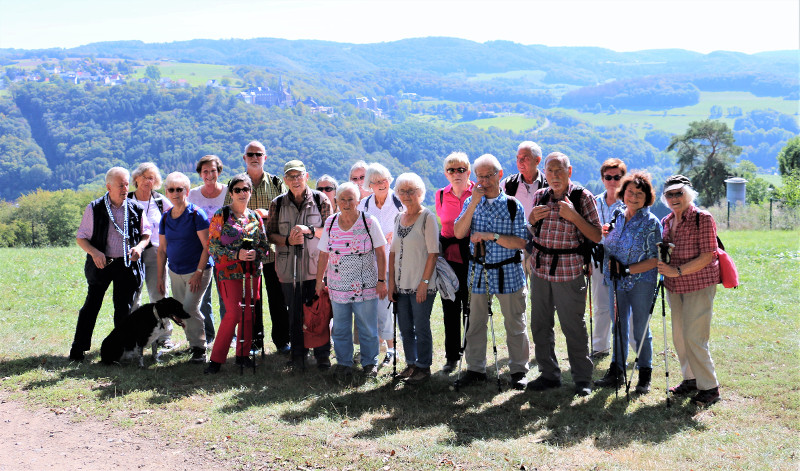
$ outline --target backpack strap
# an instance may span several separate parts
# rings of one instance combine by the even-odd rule
[[[443,206],[443,198],[444,190],[443,188],[439,190],[438,189],[439,201],[439,205],[442,206]]]
[[[362,220],[368,235],[370,239],[372,249],[374,250],[374,242],[371,235],[367,221],[365,217],[365,211],[361,211],[361,214]]]
[[[369,206],[369,203],[374,194],[370,194],[370,195],[366,197],[364,211],[367,211]]]
[[[394,192],[392,195],[392,199],[394,204],[399,211],[402,210],[403,205],[402,203],[396,195]]]
[[[164,210],[164,203],[163,205],[164,197],[160,194],[158,193],[153,190],[151,190],[151,195],[155,201],[156,204],[159,209],[159,212],[163,214]]]
[[[507,197],[507,207],[512,223],[514,222],[516,216],[517,210],[516,200],[511,197]]]

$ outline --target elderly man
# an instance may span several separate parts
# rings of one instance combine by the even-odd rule
[[[279,177],[271,175],[263,170],[263,166],[266,160],[266,151],[264,145],[257,141],[253,141],[247,144],[243,158],[247,172],[253,183],[252,195],[248,204],[248,208],[259,212],[263,219],[267,219],[267,209],[273,199],[287,191],[282,181]],[[275,269],[275,259],[274,250],[270,250],[263,267],[263,280],[266,288],[272,325],[271,337],[278,351],[284,354],[289,354],[290,350],[289,320],[283,295]],[[253,345],[255,349],[262,349],[264,336],[263,319],[263,302],[260,295],[255,304],[255,325]],[[229,205],[232,199],[229,192],[225,198],[225,205]]]
[[[271,203],[266,231],[270,242],[276,245],[276,271],[288,307],[291,338],[291,366],[303,366],[306,350],[303,340],[303,304],[315,296],[315,289],[319,251],[317,245],[322,234],[324,222],[331,213],[331,205],[326,195],[309,187],[307,183],[309,176],[302,161],[293,159],[284,165],[284,182],[290,191],[275,198]],[[328,343],[314,348],[314,355],[319,369],[326,370],[330,368],[330,340]]]
[[[589,191],[571,182],[572,168],[567,156],[557,151],[548,155],[545,161],[545,174],[550,187],[537,191],[534,197],[534,207],[529,217],[533,239],[531,285],[531,302],[532,306],[531,325],[536,360],[541,374],[538,378],[528,384],[528,389],[539,391],[561,386],[561,374],[555,352],[554,323],[554,311],[558,312],[561,329],[566,339],[569,361],[576,395],[585,396],[591,393],[592,362],[589,355],[588,338],[584,318],[586,294],[586,285],[583,276],[587,268],[588,260],[585,256],[588,245],[587,240],[597,243],[602,238],[597,212],[592,195]]]
[[[492,295],[498,298],[503,316],[509,357],[509,366],[512,388],[525,390],[530,348],[526,328],[526,315],[525,280],[521,253],[528,237],[522,204],[502,192],[499,185],[503,172],[499,162],[493,155],[485,154],[478,158],[473,165],[477,182],[454,225],[454,236],[459,239],[469,236],[473,253],[475,245],[481,244],[485,253],[479,259],[470,261],[470,269],[473,274],[471,284],[470,313],[465,335],[466,340],[465,357],[467,364],[467,372],[459,381],[460,387],[485,381],[488,306]]]
[[[518,149],[516,163],[519,173],[513,174],[503,179],[500,184],[501,189],[509,196],[515,197],[522,205],[524,209],[524,213],[527,220],[533,207],[533,196],[536,191],[549,185],[543,173],[539,171],[538,166],[542,159],[542,151],[539,145],[532,141],[525,141],[519,144]]]
[[[70,360],[81,362],[84,358],[84,353],[90,349],[93,330],[106,290],[113,282],[114,325],[118,326],[130,314],[136,292],[140,289],[143,278],[141,256],[150,239],[151,227],[140,206],[127,198],[130,176],[126,168],[114,167],[108,170],[105,177],[107,192],[104,196],[91,202],[85,209],[76,237],[78,246],[87,253],[84,270],[88,285],[88,292],[83,306],[79,312],[75,334],[69,356]]]

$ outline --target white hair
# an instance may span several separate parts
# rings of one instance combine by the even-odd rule
[[[402,186],[410,186],[416,189],[420,201],[424,200],[426,189],[423,181],[421,177],[414,173],[409,172],[399,175],[395,181],[395,186],[394,191],[397,192],[398,188]]]
[[[352,182],[348,181],[338,186],[336,190],[335,199],[339,199],[341,195],[345,192],[349,191],[353,192],[356,198],[360,198],[360,193],[358,185]]]
[[[688,185],[684,185],[681,189],[685,194],[685,198],[687,194],[688,196],[690,204],[694,204],[694,202],[698,196],[698,192]],[[660,201],[669,209],[669,204],[667,199],[663,191],[660,197]]]
[[[542,157],[542,151],[539,145],[532,141],[524,141],[518,145],[518,151],[524,149],[528,149],[533,157],[541,159]]]
[[[149,171],[154,173],[155,177],[155,181],[152,189],[157,189],[161,188],[162,180],[160,172],[157,166],[152,162],[145,162],[138,165],[136,169],[129,175],[134,187],[138,189],[138,185],[136,180],[145,173]]]
[[[181,186],[187,190],[187,197],[189,188],[190,190],[191,183],[189,177],[181,172],[172,172],[166,177],[165,182],[165,186],[169,187],[173,184],[177,184]]]
[[[443,165],[445,172],[449,166],[454,163],[462,164],[468,170],[470,170],[470,164],[469,159],[466,153],[462,152],[453,152],[446,157],[443,162]]]
[[[474,161],[473,167],[477,168],[483,166],[491,166],[494,170],[499,172],[502,168],[501,164],[497,158],[491,154],[483,154]]]
[[[546,158],[544,163],[545,169],[550,160],[557,160],[561,164],[564,169],[567,169],[571,167],[570,161],[568,156],[560,152],[551,152]]]
[[[107,172],[105,176],[105,182],[108,186],[114,179],[119,176],[123,176],[129,180],[130,180],[130,174],[128,170],[122,167],[111,167]]]
[[[393,178],[389,170],[385,166],[381,164],[376,162],[368,165],[366,169],[363,185],[366,189],[372,181],[373,177],[376,176],[387,179],[389,184],[393,183]]]
[[[266,153],[266,149],[264,145],[260,142],[256,140],[254,140],[250,142],[244,147],[244,151],[245,155],[247,153],[247,149],[251,147],[257,147],[259,148]]]
[[[362,169],[366,170],[368,166],[366,162],[362,160],[359,160],[352,165],[349,171],[348,177],[352,177],[353,172],[358,169]]]

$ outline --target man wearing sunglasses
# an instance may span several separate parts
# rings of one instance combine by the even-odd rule
[[[591,275],[593,307],[592,320],[593,325],[592,336],[592,357],[598,359],[608,355],[611,347],[610,339],[612,319],[608,287],[604,285],[602,272],[599,268],[593,266]],[[604,161],[600,169],[601,180],[606,190],[595,197],[597,211],[601,226],[610,222],[616,209],[622,209],[623,202],[616,197],[622,179],[627,171],[626,164],[618,158],[611,158]]]
[[[247,174],[253,182],[252,194],[248,204],[248,208],[257,211],[266,222],[268,218],[268,209],[272,200],[287,190],[281,178],[265,172],[263,167],[266,160],[266,151],[264,145],[257,141],[252,141],[246,145],[243,157]],[[272,246],[263,266],[263,280],[266,288],[272,326],[272,339],[279,352],[286,354],[290,352],[289,341],[289,325],[285,302],[275,268],[274,247]],[[263,302],[260,295],[255,305],[255,330],[253,338],[253,348],[257,350],[263,349],[264,330],[263,325]],[[232,199],[229,192],[225,199],[225,205],[229,205]]]
[[[528,218],[533,207],[533,196],[536,191],[540,189],[549,186],[543,172],[539,171],[538,166],[542,159],[542,151],[539,145],[532,141],[525,141],[519,144],[518,149],[516,163],[519,173],[512,174],[501,181],[500,186],[507,195],[515,197],[522,205],[524,209],[525,218]]]

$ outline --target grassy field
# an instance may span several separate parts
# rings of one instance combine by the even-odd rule
[[[233,68],[230,66],[207,64],[168,62],[156,62],[162,77],[169,78],[173,80],[184,79],[192,86],[204,86],[209,80],[213,79],[219,81],[226,77],[230,79],[233,86],[239,78],[233,72]],[[137,67],[135,72],[129,76],[132,79],[137,79],[144,76],[145,66],[141,67]]]
[[[430,382],[417,388],[394,384],[386,377],[345,387],[314,371],[294,375],[283,368],[285,358],[271,353],[254,376],[251,371],[242,376],[229,364],[216,377],[203,376],[202,368],[176,356],[142,370],[132,367],[106,367],[96,363],[98,345],[111,328],[110,298],[105,303],[96,327],[92,352],[82,365],[66,361],[76,316],[85,295],[82,254],[76,247],[45,249],[0,249],[2,304],[0,308],[0,386],[4,394],[31,407],[67,413],[75,421],[96,417],[143,435],[177,436],[213,453],[232,468],[317,469],[798,469],[800,409],[798,354],[800,327],[796,298],[800,290],[800,231],[743,232],[720,233],[740,270],[742,286],[736,290],[718,289],[710,341],[724,400],[709,409],[698,409],[682,398],[665,408],[662,320],[659,306],[652,322],[654,334],[654,391],[629,402],[609,390],[599,390],[584,398],[573,398],[563,337],[558,331],[556,352],[565,372],[565,387],[545,393],[498,391],[491,385],[454,392],[449,390],[450,380],[438,370],[443,361],[441,311],[437,300],[433,315],[435,346],[434,374]],[[671,385],[681,379],[677,359],[670,350],[668,357]],[[501,366],[507,359],[501,319],[496,321]],[[607,358],[596,366],[596,378],[609,366]],[[534,365],[528,378],[537,376]]]
[[[509,116],[505,116],[493,118],[476,120],[467,122],[487,131],[491,127],[496,127],[501,129],[505,129],[520,133],[524,131],[536,128],[542,124],[536,118],[529,118],[519,115],[511,115]]]

